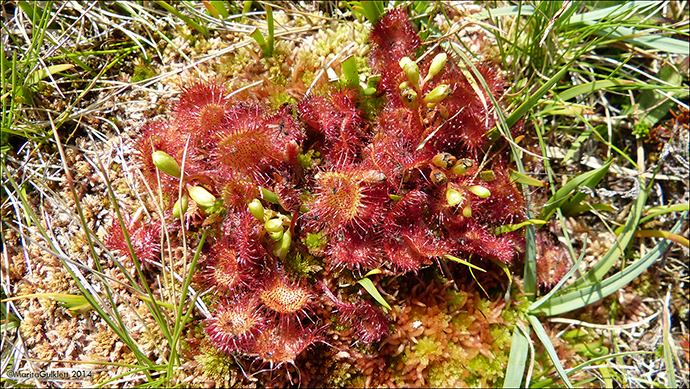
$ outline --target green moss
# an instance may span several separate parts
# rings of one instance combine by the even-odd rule
[[[436,340],[436,335],[426,336],[418,340],[418,343],[411,347],[417,357],[424,362],[429,363],[429,356],[436,356],[441,355],[442,345],[440,341]]]
[[[235,363],[230,358],[230,357],[219,351],[214,347],[207,346],[205,347],[202,346],[202,353],[194,358],[202,365],[203,372],[214,378],[226,377],[231,374],[230,366]]]
[[[328,242],[327,238],[323,236],[323,232],[319,231],[318,233],[307,233],[306,239],[304,237],[304,242],[310,250],[321,250],[325,247]]]
[[[331,314],[330,317],[330,319],[333,325],[334,330],[338,331],[342,331],[345,330],[346,327],[339,321],[339,316],[335,314]]]
[[[524,316],[529,308],[530,303],[528,299],[524,299],[517,305],[512,305],[503,310],[501,315],[504,320],[509,323],[515,323],[520,316]]]
[[[650,279],[651,275],[649,272],[644,272],[643,274],[632,282],[633,288],[634,293],[640,296],[647,296],[652,295],[652,292],[656,289],[656,285],[654,281]]]
[[[512,336],[511,332],[509,327],[504,325],[498,325],[494,324],[490,326],[490,333],[494,340],[493,344],[494,348],[504,350],[510,345]]]
[[[466,312],[461,312],[452,319],[452,323],[454,326],[462,331],[467,331],[471,324],[477,319],[473,316],[469,316]]]
[[[296,104],[297,102],[294,98],[287,93],[283,92],[279,93],[277,93],[269,97],[269,100],[271,104],[271,108],[276,109],[282,105],[283,104],[287,103]]]
[[[457,387],[460,382],[464,381],[464,375],[467,370],[465,365],[467,361],[468,356],[465,349],[453,343],[449,343],[446,347],[451,357],[442,362],[433,364],[429,367],[428,374],[429,385],[432,387]]]
[[[297,158],[298,162],[303,169],[309,169],[313,168],[314,164],[314,162],[313,158],[315,157],[319,157],[321,153],[314,151],[316,150],[310,149],[312,150],[309,150],[305,153],[301,153],[297,155]]]
[[[308,86],[309,85],[313,82],[316,76],[317,75],[313,72],[309,70],[305,70],[302,74],[301,79],[304,84]]]
[[[273,53],[270,58],[263,58],[262,62],[269,74],[268,77],[274,85],[285,86],[292,71],[291,64],[290,66],[291,61],[288,61],[290,53],[294,49],[294,45],[286,41],[278,41],[275,45]]]
[[[250,53],[251,49],[244,47],[223,58],[224,60],[221,64],[212,66],[213,70],[217,73],[225,75],[231,78],[235,77],[247,67],[255,61],[254,57]]]
[[[496,356],[490,359],[480,353],[474,358],[468,362],[467,367],[475,371],[477,375],[476,379],[482,379],[489,383],[495,383],[498,379],[502,379],[504,376],[505,366],[507,366],[507,357],[502,352],[501,356],[494,355]],[[469,385],[471,383],[467,381]]]
[[[287,265],[293,273],[302,277],[311,277],[315,273],[323,269],[319,263],[314,256],[310,255],[303,256],[300,252],[294,252],[287,257]]]
[[[366,378],[362,375],[356,375],[350,379],[349,382],[347,382],[342,385],[332,385],[332,387],[345,387],[364,388],[366,385]]]
[[[154,77],[158,74],[155,69],[150,66],[147,61],[143,61],[139,64],[135,65],[133,71],[132,75],[131,80],[134,83]]]
[[[456,291],[451,288],[446,289],[446,295],[450,295],[454,297],[446,302],[451,310],[463,303],[466,299],[466,296],[464,292],[460,291]]]
[[[349,363],[338,363],[340,364],[335,364],[336,370],[331,370],[329,383],[328,387],[342,387],[351,386],[356,381],[363,381],[360,383],[363,385],[353,385],[356,387],[364,387],[365,381],[362,376],[358,375],[353,377],[349,371],[351,366]]]

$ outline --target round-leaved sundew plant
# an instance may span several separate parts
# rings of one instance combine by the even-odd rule
[[[446,254],[492,266],[491,258],[509,266],[524,252],[524,239],[520,230],[496,235],[496,227],[525,221],[528,204],[510,177],[509,148],[503,138],[492,132],[496,124],[492,102],[500,99],[504,86],[498,69],[483,65],[477,67],[489,87],[487,92],[478,86],[452,55],[438,46],[416,61],[422,43],[402,9],[388,12],[371,31],[369,65],[381,78],[374,96],[365,95],[361,89],[339,86],[310,95],[295,104],[285,103],[273,111],[257,103],[235,101],[223,85],[197,82],[184,88],[168,122],[147,123],[137,142],[139,166],[148,185],[164,196],[166,226],[185,225],[189,239],[195,239],[202,228],[211,230],[193,279],[209,308],[210,316],[200,321],[207,344],[249,367],[248,380],[263,372],[284,368],[289,381],[314,364],[313,355],[326,357],[385,341],[391,334],[390,312],[382,310],[356,283],[365,274],[375,269],[370,279],[381,291],[395,278],[417,273],[437,263],[443,264],[444,276],[453,278],[467,269],[462,265],[444,262]],[[158,255],[161,251],[153,229],[138,225],[130,231],[137,255],[151,261],[142,250]],[[125,251],[116,224],[110,246]],[[540,281],[547,287],[557,282],[555,274]],[[404,300],[408,286],[390,296]],[[366,99],[377,99],[377,104],[366,104]],[[519,124],[510,130],[517,134],[521,129]]]

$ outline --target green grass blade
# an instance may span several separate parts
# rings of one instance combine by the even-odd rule
[[[548,355],[561,379],[567,388],[573,388],[573,386],[569,379],[567,374],[561,363],[557,353],[549,337],[538,318],[532,315],[527,315],[527,318],[532,326],[537,336],[543,344]]]
[[[208,14],[214,18],[218,19],[222,18],[218,10],[214,5],[207,1],[203,1],[204,6],[207,10]]]
[[[573,288],[588,282],[592,284],[596,283],[601,280],[606,273],[610,270],[621,255],[622,255],[632,239],[639,225],[639,220],[647,198],[647,192],[641,189],[638,197],[632,207],[626,224],[621,234],[618,236],[616,244],[598,261],[596,265],[591,269],[580,279],[573,284]]]
[[[552,298],[532,311],[533,314],[544,314],[551,316],[566,313],[580,308],[600,300],[622,288],[648,268],[656,261],[671,243],[667,240],[663,240],[653,249],[643,257],[635,261],[623,270],[600,282],[590,286],[581,286],[575,289],[570,289],[566,292]],[[682,224],[687,217],[688,212],[684,212],[679,222],[673,227],[672,232],[677,233],[680,229]]]
[[[168,368],[168,377],[173,377],[173,365],[178,361],[177,348],[182,332],[191,312],[194,308],[194,303],[189,304],[189,309],[184,316],[182,312],[186,302],[188,290],[191,284],[193,275],[205,241],[208,233],[208,229],[203,231],[203,232],[198,245],[187,275],[184,285],[181,292],[180,302],[178,307],[176,317],[181,319],[176,321],[173,331],[172,340],[170,347],[171,352],[170,361]]]
[[[479,20],[484,20],[490,18],[504,16],[515,16],[519,15],[526,16],[532,15],[534,12],[534,7],[530,5],[519,5],[517,6],[512,6],[502,7],[493,9],[489,9],[477,13],[472,15],[473,18]]]
[[[274,21],[273,16],[272,7],[266,4],[266,17],[268,33],[268,39],[267,43],[268,47],[268,56],[272,56],[274,48]]]
[[[34,20],[34,10],[30,4],[26,1],[23,0],[18,2],[18,5],[23,12],[27,15],[28,19],[33,20]],[[35,5],[33,6],[37,6],[39,2],[37,2],[33,4]]]
[[[690,247],[690,241],[686,238],[680,235],[672,233],[666,231],[654,230],[637,230],[634,235],[636,237],[651,237],[662,238],[667,239],[682,245],[686,247]]]
[[[554,75],[535,92],[511,114],[506,119],[506,124],[511,127],[521,118],[534,107],[537,105],[544,95],[548,93],[555,84],[561,80],[570,69],[570,63],[563,66],[561,70]]]
[[[364,11],[365,15],[372,25],[376,24],[380,18],[383,11],[383,6],[382,2],[378,0],[374,1],[361,1],[360,3]]]
[[[651,2],[630,1],[632,2],[624,2],[608,7],[575,15],[570,18],[569,24],[577,24],[587,22],[595,22],[605,18],[609,19],[624,16],[636,7],[638,7],[643,3],[649,4]]]
[[[230,16],[223,0],[210,0],[209,3],[220,15],[223,18],[227,18]]]
[[[262,52],[264,58],[269,58],[271,53],[270,52],[269,47],[263,35],[259,29],[255,27],[250,34],[251,37],[256,41],[260,48]]]
[[[534,225],[529,225],[525,227],[525,239],[526,243],[525,254],[524,280],[523,289],[530,301],[534,301],[536,297],[537,287],[536,253],[536,230]]]
[[[677,212],[681,212],[690,210],[690,204],[687,203],[683,204],[677,204],[661,206],[651,208],[645,211],[645,212],[650,214],[640,219],[639,224],[641,225],[645,223],[651,219],[657,216],[668,213]]]
[[[56,65],[49,66],[44,69],[39,69],[30,75],[24,85],[28,87],[49,76],[50,75],[65,71],[74,68],[74,65],[70,64],[60,64]]]
[[[383,297],[378,290],[371,280],[371,279],[364,277],[356,282],[361,285],[377,302],[387,309],[387,312],[391,310],[390,306]]]
[[[617,210],[611,206],[607,204],[591,203],[586,204],[581,204],[568,208],[567,212],[563,211],[563,216],[567,218],[582,213],[593,210],[611,212]]]
[[[499,235],[508,232],[515,231],[523,227],[530,225],[543,225],[549,223],[545,221],[540,219],[530,219],[523,222],[515,224],[503,225],[495,228],[493,232],[494,234]]]
[[[663,353],[669,388],[673,388],[678,387],[676,381],[676,375],[673,354],[674,347],[673,346],[673,341],[671,333],[671,318],[669,310],[671,294],[670,289],[666,295],[662,313],[662,323],[663,349]]]
[[[348,86],[352,87],[353,86],[359,86],[359,76],[357,67],[354,55],[350,55],[342,63],[342,68],[344,77],[347,81]]]
[[[523,380],[525,372],[526,363],[529,352],[529,341],[524,333],[516,326],[514,330],[509,357],[508,363],[506,370],[503,387],[506,388],[518,388],[522,387]]]
[[[549,220],[558,207],[565,203],[569,199],[571,194],[574,193],[573,199],[578,199],[574,205],[579,203],[587,194],[577,192],[577,188],[581,186],[586,186],[592,188],[600,181],[607,172],[613,161],[612,159],[598,169],[593,170],[582,174],[570,180],[551,197],[544,206],[541,212],[540,219],[545,220]]]
[[[577,96],[584,95],[588,95],[601,90],[608,90],[612,87],[617,86],[626,86],[635,85],[636,83],[628,80],[614,79],[608,79],[606,80],[599,80],[575,86],[564,91],[558,94],[558,98],[566,101]]]
[[[183,14],[174,7],[162,0],[157,0],[154,2],[169,12],[173,14],[193,28],[202,34],[205,38],[209,38],[208,30],[203,26],[202,26],[187,16]]]
[[[509,172],[511,180],[517,183],[524,184],[529,186],[542,187],[546,186],[547,184],[534,178],[515,170],[511,169]]]
[[[444,257],[455,262],[462,264],[470,268],[475,269],[482,272],[486,272],[486,270],[470,263],[454,256],[450,255],[445,255]]]
[[[533,312],[540,306],[549,300],[552,296],[556,294],[560,289],[567,281],[571,277],[579,270],[579,265],[584,258],[587,246],[587,240],[585,240],[581,253],[575,263],[571,268],[552,289],[544,296],[531,304],[528,311]]]
[[[687,55],[688,49],[688,45],[686,41],[658,35],[651,35],[646,32],[625,27],[619,26],[616,28],[606,28],[602,29],[599,35],[605,35],[613,41],[623,41],[634,45],[662,51],[667,53]]]

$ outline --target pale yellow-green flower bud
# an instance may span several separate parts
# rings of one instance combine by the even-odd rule
[[[277,242],[281,240],[284,234],[284,231],[281,229],[280,231],[274,232],[270,232],[269,234],[272,240]]]
[[[291,234],[289,229],[284,232],[280,241],[275,244],[273,254],[283,260],[285,260],[290,249],[291,243]]]
[[[429,68],[429,71],[423,82],[423,84],[428,81],[442,70],[446,63],[447,57],[447,53],[438,53],[434,58]]]
[[[476,185],[474,186],[468,187],[467,190],[468,190],[476,195],[481,198],[486,198],[490,196],[491,194],[489,190],[482,186]]]
[[[175,203],[173,207],[173,216],[177,218],[181,218],[187,210],[189,198],[188,198],[187,194],[183,194],[181,198],[178,199]]]
[[[462,193],[458,191],[449,187],[446,192],[446,196],[447,202],[449,206],[454,207],[462,203],[463,199]]]
[[[265,229],[269,232],[275,232],[282,231],[283,229],[283,225],[281,220],[277,218],[276,218],[268,220],[265,224]]]
[[[472,168],[474,164],[472,160],[467,158],[463,158],[463,159],[458,160],[452,168],[451,167],[450,173],[458,175],[462,174],[466,172],[471,168]]]
[[[260,201],[258,199],[254,199],[253,201],[248,204],[248,208],[252,214],[254,216],[260,221],[264,221],[264,208]]]
[[[471,205],[469,204],[467,204],[463,209],[462,213],[464,217],[468,218],[472,216],[472,212]]]
[[[207,208],[211,207],[216,203],[216,198],[208,191],[204,188],[199,186],[193,186],[187,185],[187,190],[190,196],[200,207]]]
[[[181,174],[181,170],[179,164],[171,156],[166,153],[162,151],[158,150],[153,153],[151,157],[153,162],[156,167],[165,173],[171,176],[179,178]]]
[[[400,67],[404,70],[411,85],[418,88],[419,82],[419,70],[416,62],[412,60],[408,57],[403,57],[399,62]]]
[[[450,94],[451,90],[450,86],[445,84],[439,85],[426,95],[423,100],[426,103],[436,103],[440,102],[444,99]]]

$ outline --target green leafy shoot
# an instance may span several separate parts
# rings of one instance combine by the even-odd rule
[[[356,282],[361,285],[380,305],[386,309],[386,312],[390,311],[391,309],[390,305],[386,301],[371,280],[366,276]],[[366,275],[372,274],[371,272]]]
[[[518,230],[528,225],[543,225],[549,222],[539,219],[530,219],[520,223],[500,226],[495,228],[493,232],[494,234],[499,235],[504,233]]]
[[[273,55],[274,45],[274,22],[273,18],[272,7],[267,5],[265,9],[266,9],[266,16],[268,36],[267,40],[258,28],[254,28],[250,34],[251,37],[256,41],[260,48],[262,52],[264,58],[269,58]]]
[[[350,87],[354,87],[359,86],[359,76],[355,58],[352,54],[346,58],[342,63],[342,68],[346,83]]]

